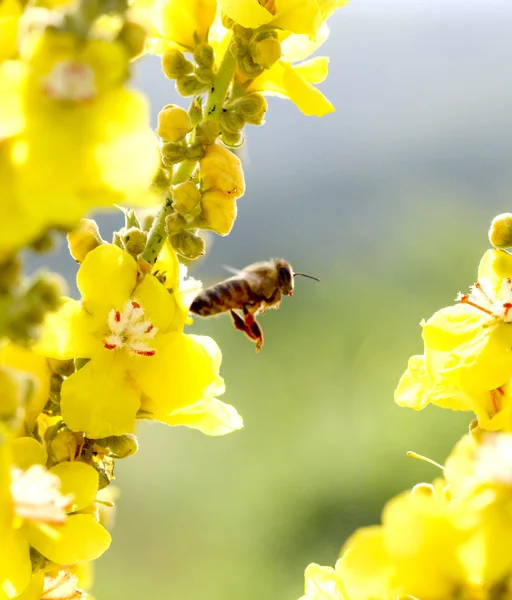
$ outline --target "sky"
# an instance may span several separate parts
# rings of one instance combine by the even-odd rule
[[[349,5],[344,10],[367,12],[386,12],[390,10],[404,12],[419,12],[430,13],[457,12],[464,13],[471,12],[477,14],[493,12],[512,12],[512,2],[509,0],[352,0]]]

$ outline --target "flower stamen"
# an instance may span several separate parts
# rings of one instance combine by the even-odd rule
[[[150,357],[156,355],[156,350],[149,345],[149,340],[154,338],[158,330],[150,321],[145,318],[144,310],[138,302],[134,301],[128,301],[125,305],[122,311],[114,309],[111,310],[108,317],[108,324],[110,332],[103,340],[104,349],[113,350],[123,348],[134,354],[146,357]]]

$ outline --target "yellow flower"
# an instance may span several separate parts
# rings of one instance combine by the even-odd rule
[[[327,77],[329,59],[325,57],[317,57],[308,60],[304,60],[325,42],[329,34],[328,27],[324,25],[313,42],[305,35],[290,35],[281,42],[282,56],[270,69],[265,69],[263,73],[248,82],[247,92],[259,92],[265,95],[276,96],[290,99],[306,116],[323,116],[334,111],[334,107],[330,102],[313,84],[321,83]],[[246,82],[247,78],[239,74],[238,79],[240,83]]]
[[[46,457],[43,447],[33,438],[18,438],[13,445],[0,444],[0,529],[0,593],[7,598],[17,597],[29,586],[31,577],[30,547],[34,548],[46,558],[60,566],[98,558],[110,545],[110,536],[92,515],[80,512],[95,502],[98,485],[98,473],[91,467],[83,463],[63,463],[47,471],[42,465]],[[12,457],[16,458],[18,465],[12,465]]]
[[[204,223],[204,227],[216,232],[220,235],[224,236],[229,234],[234,224],[237,214],[237,206],[235,197],[219,190],[209,190],[203,194],[201,201]]]
[[[255,29],[262,26],[268,26],[299,34],[314,36],[325,21],[336,9],[347,4],[349,0],[220,0],[221,9],[232,20],[246,28]]]
[[[69,34],[47,31],[43,33],[33,33],[25,38],[21,54],[23,61],[6,61],[0,64],[0,183],[5,201],[0,240],[0,254],[13,249],[33,238],[47,227],[56,225],[70,230],[85,212],[91,208],[123,202],[146,204],[153,202],[146,189],[160,162],[156,138],[148,126],[149,112],[145,97],[125,86],[128,73],[128,55],[122,43],[102,39],[78,40]]]
[[[199,172],[202,182],[204,190],[219,190],[236,198],[240,197],[244,194],[245,188],[244,174],[241,161],[234,153],[219,143],[206,146],[204,156],[200,161],[199,166]]]
[[[178,46],[187,49],[193,49],[196,45],[196,36],[199,41],[205,41],[216,14],[217,6],[217,0],[158,0],[151,2],[144,0],[132,0],[131,4],[136,14],[145,19],[149,26],[148,37],[148,51],[159,54],[169,48]]]
[[[312,563],[306,568],[305,575],[305,595],[299,600],[349,600],[340,577],[335,569]]]
[[[18,22],[23,10],[23,3],[18,0],[0,0],[0,63],[4,60],[14,58],[17,52],[17,44]]]
[[[97,438],[133,432],[136,416],[155,419],[173,425],[185,425],[197,428],[211,435],[223,434],[241,427],[241,420],[235,410],[212,397],[223,392],[223,383],[218,374],[221,358],[220,351],[214,341],[204,336],[185,335],[182,330],[186,316],[173,296],[153,274],[140,275],[135,260],[127,253],[115,246],[105,244],[88,253],[78,272],[77,282],[83,301],[67,300],[60,311],[49,315],[37,351],[46,356],[61,359],[78,357],[90,359],[83,367],[66,379],[61,389],[61,408],[63,419],[71,430],[85,432],[88,437]],[[168,278],[167,285],[179,286],[179,280]]]

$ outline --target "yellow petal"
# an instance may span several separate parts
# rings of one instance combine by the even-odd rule
[[[108,314],[112,308],[121,310],[126,302],[131,296],[136,285],[137,273],[137,264],[131,255],[116,246],[109,244],[104,244],[88,253],[78,272],[77,279],[77,284],[82,296],[85,310],[99,318],[103,318],[106,324]]]
[[[294,71],[302,77],[307,83],[317,84],[323,82],[326,78],[328,74],[329,57],[317,57],[310,60],[306,61],[294,66]]]
[[[21,131],[25,124],[22,96],[23,86],[27,73],[26,65],[20,61],[0,61],[0,140],[15,135]],[[2,32],[0,27],[0,37]]]
[[[134,300],[139,302],[145,313],[145,317],[157,328],[159,333],[165,333],[168,328],[172,325],[174,320],[178,317],[181,322],[181,315],[177,315],[177,306],[168,290],[151,274],[147,274],[142,281],[136,288],[133,295]]]
[[[83,309],[82,303],[72,299],[66,298],[60,308],[54,312],[47,313],[44,321],[41,335],[34,347],[35,351],[40,355],[55,359],[64,360],[75,358],[89,358],[102,347],[101,342],[93,334],[97,321]]]
[[[232,20],[246,28],[254,29],[271,22],[275,16],[260,4],[257,0],[221,0],[220,4],[223,12]]]
[[[22,470],[26,470],[31,466],[36,464],[45,465],[47,458],[47,453],[43,445],[33,438],[23,437],[13,439],[10,443],[14,464]]]
[[[480,262],[478,270],[478,280],[485,280],[489,283],[495,294],[500,290],[503,280],[507,278],[512,278],[512,256],[503,250],[488,250],[483,256]]]
[[[29,585],[21,595],[16,598],[16,600],[40,600],[43,594],[44,584],[44,573],[40,572],[32,576]]]
[[[140,404],[139,393],[133,386],[127,378],[126,369],[126,359],[123,354],[117,354],[111,351],[105,351],[100,357],[90,361],[82,368],[73,374],[63,383],[61,393],[61,404],[62,416],[67,425],[71,430],[85,432],[88,438],[99,438],[132,432],[135,424],[135,416]]]
[[[324,23],[313,39],[306,35],[299,35],[293,34],[286,37],[281,43],[282,55],[282,59],[286,62],[296,62],[305,60],[307,58],[321,46],[328,38],[330,32],[328,26]]]
[[[174,426],[181,425],[200,430],[204,434],[212,436],[216,436],[225,435],[243,427],[243,420],[234,407],[213,398],[199,401],[192,405],[173,411],[168,417],[158,419],[165,423]]]
[[[323,116],[334,111],[334,107],[321,92],[310,84],[290,65],[284,63],[284,68],[283,83],[288,97],[306,116]]]
[[[111,536],[96,520],[92,515],[84,514],[76,514],[68,517],[64,525],[56,526],[57,536],[53,537],[32,523],[26,523],[23,528],[30,544],[44,556],[57,564],[66,565],[82,561],[94,560],[103,554],[109,547],[111,540]]]
[[[69,494],[73,494],[73,502],[69,512],[74,512],[82,510],[95,502],[99,484],[99,476],[97,471],[91,466],[81,462],[63,462],[56,465],[50,469],[50,473],[58,476],[61,481],[61,494],[65,496]]]
[[[29,549],[29,544],[20,531],[10,528],[0,539],[0,594],[3,592],[7,598],[14,598],[21,594],[28,586],[30,583],[32,569],[30,560]]]
[[[331,567],[327,567],[312,563],[306,568],[305,575],[305,596],[300,600],[349,600],[342,582],[336,571]]]

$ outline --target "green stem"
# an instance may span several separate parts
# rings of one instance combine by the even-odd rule
[[[166,238],[166,217],[173,211],[172,206],[172,198],[168,196],[156,217],[150,230],[146,247],[140,258],[147,260],[149,264],[153,265],[157,260]],[[183,160],[173,173],[171,184],[174,185],[184,182],[189,178],[196,164],[196,161]]]
[[[235,56],[232,50],[232,38],[228,44],[217,73],[215,77],[213,85],[209,94],[205,108],[204,115],[204,120],[218,120],[220,116],[229,86],[233,78],[236,64]]]

